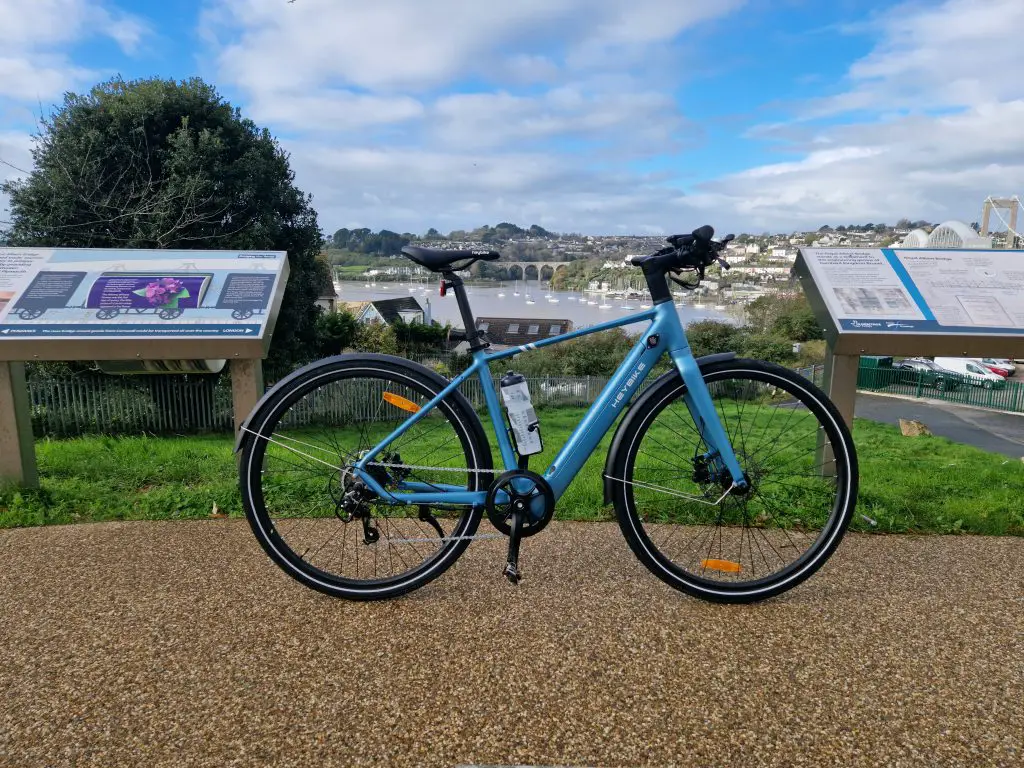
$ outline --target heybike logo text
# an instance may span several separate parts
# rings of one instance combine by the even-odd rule
[[[620,404],[627,398],[629,390],[631,389],[640,377],[640,373],[646,369],[646,363],[640,362],[634,372],[628,378],[623,386],[617,394],[612,404],[613,408],[617,409]]]

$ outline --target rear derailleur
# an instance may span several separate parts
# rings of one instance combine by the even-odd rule
[[[372,493],[359,478],[353,478],[347,481],[343,481],[343,491],[340,498],[335,497],[335,516],[344,523],[348,523],[357,518],[362,521],[363,535],[364,544],[369,545],[379,540],[380,534],[372,519],[368,502],[373,497]]]
[[[335,515],[346,524],[357,518],[362,522],[364,544],[369,545],[380,540],[380,533],[373,520],[369,504],[375,496],[374,492],[366,486],[364,482],[355,475],[350,466],[341,467],[340,478],[341,493],[334,494],[335,506]],[[386,488],[390,485],[396,485],[409,473],[404,467],[380,466],[371,462],[366,471],[382,487]],[[402,463],[400,455],[396,452],[382,455],[379,461],[383,464],[393,465]]]
[[[512,583],[517,585],[522,577],[518,560],[521,540],[540,532],[552,519],[555,503],[553,490],[543,477],[528,470],[522,469],[505,472],[494,481],[488,491],[485,503],[488,519],[497,530],[509,537],[508,557],[502,574]]]

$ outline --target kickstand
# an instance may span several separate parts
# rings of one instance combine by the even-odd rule
[[[512,584],[518,584],[522,577],[518,564],[519,553],[522,529],[522,513],[515,510],[512,514],[510,520],[510,530],[508,554],[507,561],[503,574]]]

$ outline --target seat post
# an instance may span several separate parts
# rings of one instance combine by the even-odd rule
[[[442,275],[447,287],[452,289],[455,293],[456,299],[466,332],[466,337],[470,344],[470,348],[473,352],[488,348],[490,345],[483,333],[477,330],[474,317],[469,304],[463,281],[455,272],[445,271]]]

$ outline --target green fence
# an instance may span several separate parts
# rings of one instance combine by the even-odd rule
[[[973,384],[965,379],[957,379],[953,384],[949,378],[938,379],[927,372],[880,366],[862,362],[858,372],[858,389],[941,400],[956,404],[969,405],[1000,410],[1024,413],[1024,383],[1014,380],[1007,380],[1004,386],[989,388]]]

